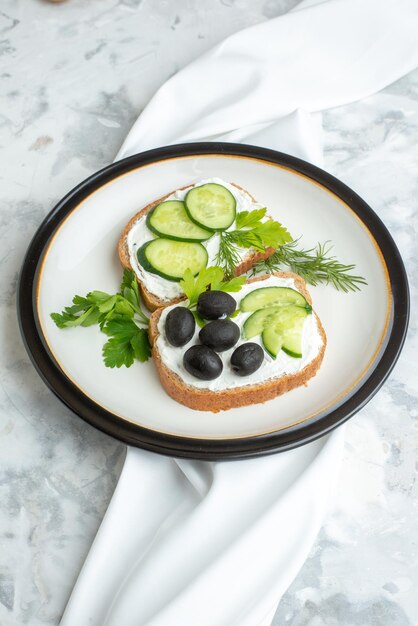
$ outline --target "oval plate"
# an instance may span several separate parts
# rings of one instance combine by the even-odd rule
[[[78,415],[91,424],[126,443],[173,456],[207,459],[246,457],[293,448],[323,435],[352,416],[372,398],[393,368],[404,342],[409,317],[409,293],[404,266],[393,239],[379,218],[364,201],[345,185],[324,171],[296,158],[270,150],[239,144],[217,143],[196,143],[161,148],[129,157],[101,170],[77,186],[47,216],[32,240],[21,271],[18,298],[18,306],[21,329],[28,353],[41,376],[56,395]],[[103,367],[101,349],[105,339],[96,327],[59,330],[50,319],[50,312],[60,311],[71,302],[73,296],[97,289],[113,293],[117,291],[122,273],[116,253],[117,241],[124,226],[136,212],[156,198],[198,180],[216,176],[241,185],[267,207],[269,214],[287,226],[294,237],[303,236],[304,247],[312,247],[319,241],[332,240],[334,254],[344,263],[356,263],[356,273],[365,276],[368,283],[360,292],[344,294],[327,285],[310,289],[314,304],[328,335],[328,346],[322,367],[308,385],[294,390],[269,402],[215,414],[191,410],[173,401],[162,389],[153,363],[136,363],[129,369],[112,370]]]

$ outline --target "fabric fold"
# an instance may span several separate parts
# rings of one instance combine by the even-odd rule
[[[170,459],[140,450],[129,448],[119,483],[83,568],[61,623],[65,626],[95,624],[103,626],[164,626],[178,623],[203,626],[255,626],[268,615],[299,569],[318,531],[338,474],[344,435],[342,428],[335,433],[302,448],[278,455],[245,461],[212,463]]]
[[[271,124],[299,109],[311,112],[321,111],[363,98],[381,89],[416,67],[418,63],[416,36],[418,25],[418,4],[413,0],[330,0],[317,4],[303,2],[292,12],[234,34],[169,79],[157,92],[136,122],[118,154],[118,158],[157,146],[212,138],[260,123]]]

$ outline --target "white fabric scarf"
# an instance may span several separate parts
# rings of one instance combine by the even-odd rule
[[[271,623],[278,601],[302,565],[320,527],[336,480],[343,446],[343,428],[332,435],[293,451],[253,460],[214,463],[176,460],[129,448],[119,483],[60,623],[65,626],[266,626]],[[162,145],[201,140],[240,141],[284,151],[322,165],[320,111],[366,97],[418,66],[418,3],[414,0],[331,0],[317,3],[307,0],[285,15],[236,33],[171,78],[159,90],[134,125],[118,154],[118,158]]]

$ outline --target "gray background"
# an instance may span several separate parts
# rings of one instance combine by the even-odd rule
[[[16,278],[27,246],[37,226],[60,197],[85,177],[112,161],[129,128],[158,86],[181,67],[233,31],[282,14],[297,3],[292,0],[70,0],[57,6],[40,0],[0,0],[0,67],[2,97],[0,106],[1,186],[0,306],[1,310],[0,442],[0,622],[1,626],[56,624],[112,494],[123,463],[125,447],[83,423],[58,402],[39,379],[25,353],[18,332],[15,308]],[[274,626],[400,626],[418,624],[416,590],[418,582],[417,517],[417,318],[413,316],[407,346],[388,383],[368,406],[347,426],[344,461],[335,500],[307,562],[282,600],[275,619]],[[382,217],[393,234],[406,262],[415,305],[418,276],[417,252],[418,72],[414,72],[371,98],[324,113],[325,167],[364,197]]]

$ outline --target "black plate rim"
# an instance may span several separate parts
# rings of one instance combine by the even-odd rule
[[[325,171],[301,159],[269,149],[250,145],[219,142],[200,142],[163,147],[136,154],[116,162],[100,170],[77,185],[55,206],[42,222],[29,245],[20,273],[17,294],[18,319],[22,337],[28,354],[41,377],[54,394],[79,417],[104,432],[128,444],[166,455],[177,457],[210,460],[246,458],[287,450],[303,445],[323,436],[350,418],[369,402],[387,379],[400,355],[408,329],[410,303],[408,282],[404,265],[397,247],[387,228],[367,203],[346,185]],[[387,332],[385,344],[365,380],[337,406],[327,409],[317,418],[286,429],[263,435],[229,439],[202,439],[171,435],[138,426],[114,415],[89,398],[65,376],[53,357],[43,339],[36,309],[36,293],[40,267],[49,242],[62,221],[83,198],[113,179],[133,169],[159,161],[180,157],[211,154],[244,157],[261,160],[291,169],[322,185],[336,195],[352,209],[371,232],[384,257],[389,276],[392,294],[392,318]]]

